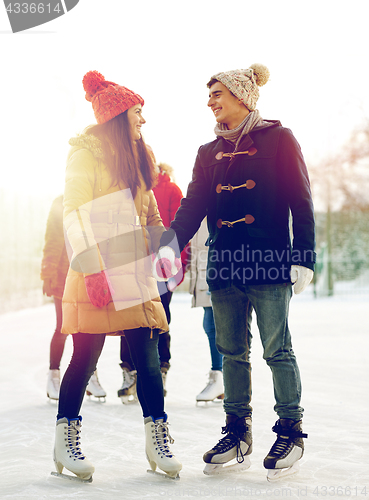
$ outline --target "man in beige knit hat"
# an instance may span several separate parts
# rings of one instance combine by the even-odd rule
[[[283,127],[279,121],[263,120],[256,106],[259,96],[259,88],[269,80],[269,71],[264,65],[254,64],[248,68],[215,74],[208,83],[209,93],[208,105],[216,119],[215,140],[200,147],[194,167],[192,180],[169,231],[163,234],[154,272],[168,259],[173,270],[175,253],[172,247],[176,237],[181,250],[197,231],[203,219],[207,215],[209,233],[208,246],[207,282],[210,290],[216,328],[216,342],[219,352],[223,354],[224,402],[226,424],[221,433],[226,435],[204,456],[206,474],[216,474],[230,468],[249,468],[252,449],[251,365],[250,360],[251,335],[250,328],[252,311],[255,311],[266,362],[272,371],[276,412],[279,418],[272,429],[278,436],[264,461],[270,481],[296,472],[303,453],[302,415],[300,374],[292,346],[288,323],[288,309],[293,290],[295,294],[301,293],[309,284],[313,276],[315,257],[314,215],[308,173],[299,145],[290,130]],[[292,216],[293,235],[290,231],[290,212]],[[235,458],[235,464],[223,466]]]

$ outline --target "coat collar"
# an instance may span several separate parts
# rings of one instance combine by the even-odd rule
[[[277,129],[282,124],[277,120],[269,120],[261,126],[254,129],[248,134],[243,137],[238,147],[237,152],[244,152],[248,151],[252,154],[246,155],[253,159],[260,158],[267,158],[275,155],[276,141],[272,140],[270,143],[262,140],[260,134],[267,130]],[[206,156],[204,158],[204,167],[222,163],[228,163],[230,159],[229,155],[234,152],[234,144],[218,136],[214,141],[203,146],[203,150]],[[256,148],[256,154],[252,148]],[[223,156],[225,152],[227,156]]]
[[[73,148],[77,148],[88,149],[96,158],[104,160],[104,155],[101,141],[95,136],[88,134],[82,133],[70,139],[69,143]]]

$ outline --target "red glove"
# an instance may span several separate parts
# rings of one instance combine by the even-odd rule
[[[102,272],[86,276],[85,278],[85,283],[87,294],[91,303],[96,307],[100,308],[106,305],[111,301],[112,297],[111,291],[113,294],[114,292],[111,286],[111,284],[105,272],[103,270]]]

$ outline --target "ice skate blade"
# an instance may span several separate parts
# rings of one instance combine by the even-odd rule
[[[127,405],[134,404],[138,402],[138,398],[131,395],[126,395],[124,396],[120,396],[120,397],[122,404]]]
[[[222,464],[207,464],[203,470],[204,475],[215,475],[227,473],[232,472],[241,472],[250,468],[251,464],[250,458],[246,455],[243,462],[239,463],[237,462],[233,464],[228,465]]]
[[[276,481],[280,479],[294,474],[298,472],[299,470],[299,463],[295,462],[292,466],[288,468],[278,469],[268,469],[267,480],[270,482]]]
[[[172,476],[164,472],[154,471],[151,469],[147,469],[147,471],[148,473],[157,475],[167,478],[165,479],[175,480],[179,480],[180,478],[178,472],[176,476]]]
[[[223,402],[223,398],[222,397],[218,397],[212,400],[204,400],[206,399],[200,400],[196,400],[196,406],[203,406],[205,407],[209,405],[207,404],[213,404],[218,405]]]
[[[94,396],[92,393],[86,392],[87,396],[89,396],[89,400],[95,402],[101,403],[105,403],[106,401],[106,396]],[[96,398],[97,399],[92,399],[92,397]]]
[[[90,483],[93,481],[92,476],[88,479],[84,479],[80,478],[77,476],[72,476],[65,474],[52,471],[51,474],[51,475],[65,479],[71,480],[74,481],[86,483]]]

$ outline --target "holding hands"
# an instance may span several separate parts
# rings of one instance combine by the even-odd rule
[[[152,272],[155,279],[162,282],[167,281],[178,273],[182,267],[181,260],[178,258],[176,258],[174,250],[170,246],[165,246],[160,248],[153,261],[152,268]]]

